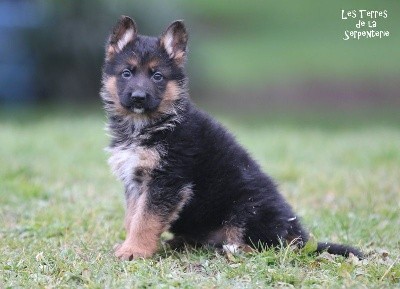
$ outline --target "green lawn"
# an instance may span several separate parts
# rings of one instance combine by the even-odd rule
[[[153,286],[164,288],[263,288],[268,286],[333,288],[338,287],[400,287],[400,127],[396,121],[358,122],[356,126],[351,119],[333,125],[311,122],[274,120],[242,121],[233,117],[221,119],[233,131],[239,140],[277,181],[282,191],[318,240],[328,240],[356,245],[369,255],[362,261],[323,254],[317,257],[288,249],[274,250],[227,257],[210,249],[188,250],[178,253],[163,248],[153,259],[121,262],[112,256],[112,246],[124,238],[123,223],[124,212],[122,186],[111,174],[106,162],[107,156],[103,149],[107,144],[107,138],[103,130],[105,119],[101,113],[41,113],[33,111],[24,112],[3,114],[0,121],[0,288],[33,287],[60,288],[83,287],[131,288]]]

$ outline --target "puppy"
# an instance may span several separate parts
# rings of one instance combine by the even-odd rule
[[[176,243],[199,244],[209,244],[235,250],[243,246],[250,246],[257,249],[285,244],[303,247],[310,237],[290,206],[278,191],[273,181],[261,170],[259,166],[235,140],[229,132],[190,101],[188,90],[188,79],[184,69],[187,56],[188,35],[182,21],[175,21],[158,37],[139,35],[136,24],[131,18],[123,16],[115,26],[107,42],[103,71],[101,95],[108,118],[108,129],[111,136],[109,163],[114,174],[124,183],[126,202],[125,228],[127,233],[125,242],[116,247],[115,254],[120,259],[127,260],[150,257],[155,253],[161,233],[168,230],[174,234]],[[351,253],[361,258],[362,252],[349,246],[327,243],[318,243],[317,253],[325,250],[330,253],[347,256]]]

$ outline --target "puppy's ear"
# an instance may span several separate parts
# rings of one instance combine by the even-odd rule
[[[123,49],[127,44],[135,39],[137,35],[137,31],[136,24],[130,17],[126,16],[121,16],[121,17],[115,26],[112,33],[109,37],[106,49],[106,59],[110,59],[117,53],[123,50]]]
[[[160,42],[163,47],[168,54],[170,58],[175,60],[178,65],[183,66],[186,59],[188,36],[185,26],[182,20],[177,20],[170,25],[161,36]]]

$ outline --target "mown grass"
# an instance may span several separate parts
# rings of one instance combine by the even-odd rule
[[[281,190],[302,218],[306,225],[317,239],[348,243],[358,246],[369,256],[363,261],[327,255],[313,256],[286,248],[227,257],[210,249],[188,249],[182,252],[174,252],[163,247],[153,259],[123,262],[113,259],[112,246],[124,238],[122,222],[124,212],[122,186],[112,176],[106,163],[106,154],[103,150],[108,141],[103,129],[105,119],[101,113],[43,113],[36,111],[25,112],[3,114],[0,120],[0,288],[32,287],[61,288],[81,287],[94,288],[141,288],[146,287],[169,288],[216,288],[313,287],[331,288],[344,287],[400,287],[400,243],[399,239],[400,217],[400,127],[397,122],[360,122],[356,127],[342,122],[337,126],[297,121],[242,121],[236,118],[223,118],[223,122],[234,132],[238,139],[279,183]]]

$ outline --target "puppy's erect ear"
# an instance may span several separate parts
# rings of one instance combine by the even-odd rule
[[[188,36],[185,26],[182,20],[177,20],[170,25],[162,35],[160,43],[164,48],[168,54],[170,58],[175,60],[178,65],[183,65],[186,59]]]
[[[117,53],[123,50],[123,49],[127,44],[135,39],[137,35],[137,30],[135,22],[131,18],[127,16],[121,16],[121,17],[115,26],[109,38],[106,49],[106,58],[109,59],[113,57]]]

